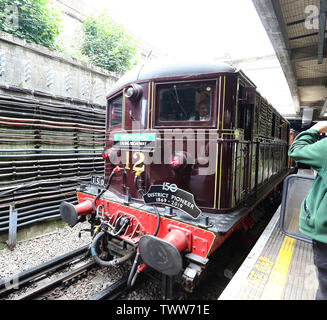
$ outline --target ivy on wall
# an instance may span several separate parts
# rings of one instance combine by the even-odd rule
[[[0,29],[17,37],[25,39],[28,41],[53,49],[59,49],[55,42],[61,30],[60,19],[59,13],[54,9],[48,6],[48,0],[0,0]]]
[[[102,15],[88,17],[84,22],[82,27],[83,31],[81,49],[82,54],[87,56],[91,63],[107,70],[121,74],[136,64],[135,56],[136,50],[136,44],[132,37],[128,35],[122,26],[115,23],[105,14],[100,14]]]
[[[136,44],[134,39],[126,33],[125,29],[111,20],[106,13],[96,16],[91,16],[86,19],[82,25],[82,35],[76,38],[79,39],[78,52],[72,55],[76,58],[84,60],[84,57],[93,64],[107,70],[122,74],[136,64],[135,58],[136,50]],[[40,45],[53,49],[61,51],[66,50],[58,46],[56,42],[58,36],[62,30],[61,19],[61,13],[54,8],[48,5],[48,0],[0,0],[0,29],[15,36]]]

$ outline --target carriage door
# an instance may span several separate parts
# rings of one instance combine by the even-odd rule
[[[238,127],[243,134],[242,135],[239,143],[238,144],[238,154],[237,161],[239,184],[239,196],[237,200],[241,200],[246,199],[251,189],[251,180],[252,176],[251,172],[252,162],[253,147],[252,143],[253,137],[253,113],[255,92],[255,88],[249,87],[243,87],[241,84],[239,88],[238,113]]]

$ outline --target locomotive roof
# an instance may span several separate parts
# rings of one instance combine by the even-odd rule
[[[230,65],[220,62],[208,62],[189,60],[165,60],[160,59],[156,60],[153,60],[137,66],[125,74],[114,84],[109,93],[110,94],[129,83],[131,83],[142,80],[147,80],[152,79],[185,76],[205,74],[216,73],[235,73],[236,69]]]

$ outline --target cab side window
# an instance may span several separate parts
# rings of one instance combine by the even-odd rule
[[[122,95],[121,95],[110,102],[110,112],[111,110],[110,119],[110,126],[114,126],[121,125],[122,123],[122,118],[123,100]]]

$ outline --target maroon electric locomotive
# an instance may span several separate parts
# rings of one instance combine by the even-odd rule
[[[151,270],[160,275],[167,288],[178,282],[186,291],[192,291],[206,267],[211,255],[234,231],[248,228],[253,222],[249,215],[283,180],[288,173],[288,163],[289,123],[260,95],[255,86],[245,74],[223,63],[162,61],[148,62],[130,71],[115,84],[107,98],[106,129],[106,139],[104,152],[105,168],[104,177],[93,177],[89,184],[80,186],[77,191],[79,204],[75,206],[66,202],[61,203],[61,217],[71,226],[86,219],[90,222],[93,239],[90,247],[91,253],[96,262],[103,266],[113,266],[128,260],[132,261],[127,285],[132,286],[140,272]]]

